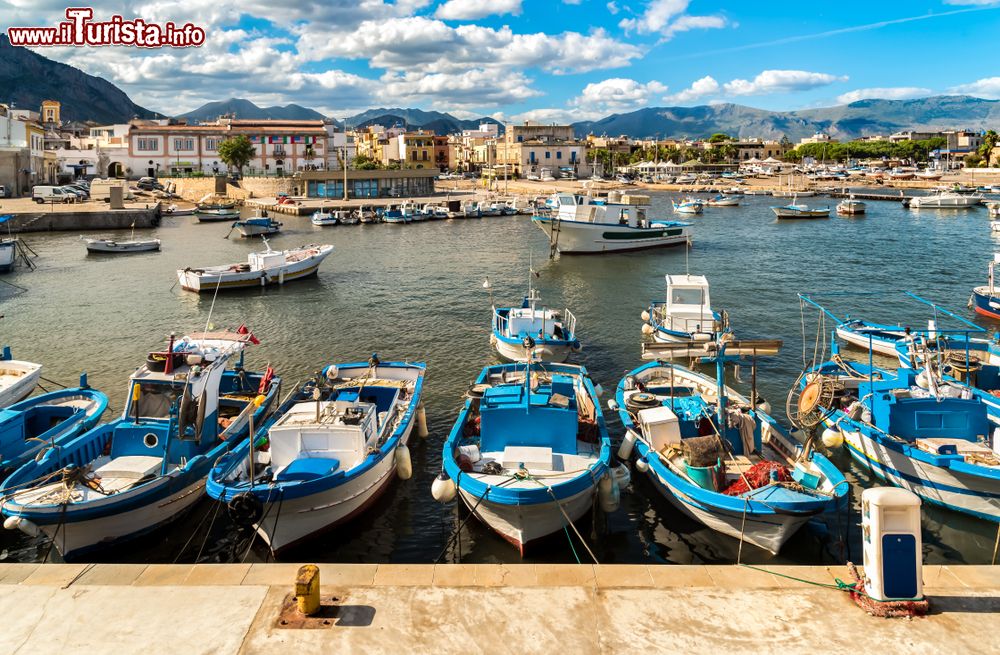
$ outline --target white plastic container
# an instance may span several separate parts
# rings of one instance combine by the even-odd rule
[[[866,593],[874,599],[882,601],[922,599],[922,553],[920,497],[904,489],[891,487],[878,487],[864,490],[862,496],[863,558]]]

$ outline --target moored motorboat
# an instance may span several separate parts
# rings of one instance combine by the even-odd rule
[[[196,213],[198,207],[181,208],[174,204],[172,204],[163,209],[163,213],[170,216],[181,216],[192,215]]]
[[[896,343],[900,340],[906,338],[911,333],[901,325],[890,325],[875,323],[859,319],[848,319],[836,325],[835,332],[838,338],[854,346],[892,357],[896,357]]]
[[[620,195],[611,196],[606,200],[571,194],[558,194],[550,199],[551,203],[537,209],[531,221],[549,236],[550,251],[565,254],[591,254],[626,251],[686,244],[690,243],[690,223],[648,218],[649,198],[642,196],[628,196],[624,203]]]
[[[12,270],[16,261],[18,252],[18,245],[16,239],[4,239],[0,238],[0,273],[7,272]]]
[[[21,466],[45,449],[62,447],[73,438],[94,427],[107,407],[108,399],[106,395],[89,387],[85,373],[81,378],[79,387],[59,390],[26,399],[0,410],[0,475],[5,475]]]
[[[118,241],[111,239],[84,239],[88,252],[105,253],[129,253],[155,251],[160,249],[161,241],[158,239],[131,239],[122,241]]]
[[[778,219],[799,219],[828,218],[830,211],[829,207],[822,207],[812,208],[806,205],[797,203],[795,197],[793,197],[793,202],[788,205],[777,207],[770,207]]]
[[[339,218],[332,213],[327,211],[321,210],[314,212],[310,220],[313,225],[320,226],[336,226],[339,222]]]
[[[983,286],[978,286],[973,288],[970,300],[970,305],[976,313],[995,319],[1000,319],[1000,291],[995,288],[995,267],[1000,261],[1000,253],[995,253],[992,260],[988,266],[988,284]]]
[[[536,290],[529,285],[529,290],[520,307],[493,307],[491,343],[501,356],[511,361],[524,362],[534,355],[543,361],[565,362],[573,352],[577,352],[582,348],[576,332],[576,317],[567,309],[561,312],[539,305],[540,298]]]
[[[33,535],[43,533],[66,560],[138,536],[170,522],[202,498],[206,477],[213,463],[267,417],[281,384],[271,371],[251,373],[243,367],[244,347],[257,341],[243,326],[238,331],[193,334],[171,342],[165,351],[150,353],[145,364],[130,376],[125,407],[121,417],[98,426],[16,470],[0,487],[0,510],[7,517],[3,526]]]
[[[704,203],[700,199],[689,197],[679,201],[672,201],[672,205],[674,213],[690,214],[695,215],[703,213]]]
[[[337,213],[337,219],[341,225],[356,225],[360,223],[360,216],[358,211],[342,210]]]
[[[412,469],[407,444],[415,427],[420,437],[427,436],[421,400],[425,364],[380,361],[374,354],[370,361],[327,366],[317,378],[306,383],[286,400],[252,438],[246,439],[218,461],[208,477],[207,495],[228,505],[234,521],[252,525],[275,554],[320,532],[332,529],[365,511],[389,486],[394,478],[409,479]]]
[[[626,431],[622,457],[635,453],[637,470],[645,472],[658,490],[678,509],[709,528],[777,554],[787,540],[810,519],[843,508],[849,488],[845,479],[832,463],[821,454],[807,450],[790,437],[753,397],[748,398],[723,384],[724,348],[719,348],[716,379],[675,364],[653,361],[628,373],[619,384],[612,408],[617,410]],[[748,341],[742,347],[753,350]]]
[[[279,232],[284,225],[280,222],[268,217],[266,214],[234,222],[232,228],[237,230],[243,238],[249,238],[274,234]]]
[[[213,292],[217,289],[256,287],[282,284],[317,274],[320,264],[335,250],[333,245],[309,245],[281,251],[273,251],[265,238],[266,251],[249,253],[247,262],[203,268],[185,268],[177,271],[178,279],[183,289],[196,292]]]
[[[862,201],[858,200],[852,195],[848,198],[843,200],[836,205],[836,213],[840,215],[860,215],[866,213],[866,204]]]
[[[995,201],[991,201],[986,203],[988,214],[992,218],[1000,218],[1000,202]]]
[[[486,366],[475,381],[443,448],[443,472],[432,488],[434,498],[445,503],[457,495],[477,518],[524,553],[529,544],[559,531],[579,533],[574,526],[598,501],[604,511],[613,511],[618,505],[618,484],[612,469],[611,442],[599,404],[598,393],[585,368],[566,364],[524,364]]]
[[[212,209],[202,210],[200,209],[195,212],[198,221],[203,223],[229,221],[240,218],[240,211],[233,209]]]
[[[688,344],[692,347],[687,350],[667,350],[662,355],[668,358],[675,357],[686,360],[694,359],[705,364],[712,360],[702,352],[702,345],[706,342],[715,341],[723,335],[731,332],[727,314],[714,311],[711,305],[709,284],[706,277],[698,275],[667,275],[666,279],[666,301],[652,301],[642,314],[644,335],[651,336],[656,343]]]
[[[967,194],[950,191],[941,191],[934,194],[914,197],[909,200],[908,207],[914,209],[924,208],[943,209],[964,209],[974,207],[982,202],[982,196],[975,194]]]
[[[18,402],[32,393],[37,385],[42,373],[42,364],[18,360],[13,360],[9,346],[5,346],[0,353],[0,409]]]
[[[705,201],[704,204],[711,207],[728,207],[739,206],[740,202],[738,198],[727,196],[728,195],[719,194]]]

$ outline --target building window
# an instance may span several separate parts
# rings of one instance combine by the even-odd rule
[[[194,138],[174,138],[174,151],[194,151]]]
[[[275,145],[274,147],[273,154],[276,156],[285,156],[286,152],[283,145]]]
[[[560,151],[559,150],[556,154],[556,158],[558,159],[562,159],[562,152]]]
[[[205,141],[205,146],[206,150],[213,151],[217,151],[220,139],[216,137],[208,137]]]
[[[546,159],[550,159],[551,157],[551,153],[548,151],[545,152],[545,157]]]
[[[137,138],[137,151],[154,151],[158,150],[158,139],[154,138]]]

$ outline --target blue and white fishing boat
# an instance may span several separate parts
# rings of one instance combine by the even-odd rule
[[[476,517],[523,553],[528,545],[551,534],[568,529],[599,501],[606,512],[616,509],[619,491],[612,467],[611,444],[595,388],[585,368],[576,365],[527,363],[494,365],[483,369],[471,389],[443,449],[443,472],[431,489],[436,500],[447,503],[457,494]]]
[[[403,212],[398,208],[390,208],[385,210],[382,215],[382,221],[386,223],[395,224],[404,224],[409,222]]]
[[[234,222],[232,228],[238,230],[242,237],[247,238],[270,235],[279,232],[284,225],[280,222],[265,216],[258,216]]]
[[[992,260],[988,266],[988,284],[984,286],[979,286],[974,288],[969,303],[976,313],[994,319],[1000,320],[1000,290],[995,289],[995,265],[1000,262],[1000,253],[995,253]]]
[[[252,525],[275,554],[321,532],[333,529],[362,513],[389,488],[394,478],[409,479],[412,469],[407,445],[415,426],[420,437],[426,436],[426,420],[421,402],[425,365],[397,362],[380,362],[374,354],[370,361],[327,366],[319,378],[307,382],[285,401],[256,433],[253,445],[249,437],[220,459],[210,473],[207,485],[208,496],[227,504],[235,521]]]
[[[144,534],[173,520],[202,497],[207,474],[215,461],[265,420],[279,391],[280,383],[271,370],[259,374],[244,370],[243,355],[246,345],[258,341],[243,327],[235,332],[214,332],[195,334],[175,340],[172,336],[167,351],[150,353],[145,364],[129,377],[127,402],[121,417],[92,429],[17,469],[0,487],[0,510],[6,516],[5,527],[34,535],[42,532],[67,560],[92,550]]]
[[[10,272],[14,267],[17,256],[17,241],[13,239],[6,239],[0,238],[0,273]]]
[[[0,410],[0,475],[6,475],[36,456],[41,450],[62,447],[71,439],[94,427],[107,407],[108,399],[106,395],[89,387],[85,373],[80,379],[80,386],[51,392],[27,399]]]
[[[570,254],[594,254],[637,250],[686,244],[690,243],[690,223],[650,218],[648,213],[649,197],[610,195],[606,200],[587,196],[568,194],[556,194],[537,207],[531,221],[548,235],[551,253]]]
[[[679,202],[672,200],[673,211],[676,213],[689,214],[699,214],[703,213],[704,205],[703,201],[699,199],[691,197],[687,197]]]
[[[664,276],[667,284],[666,301],[652,301],[650,306],[642,312],[643,334],[652,337],[655,343],[690,344],[692,348],[685,350],[665,350],[665,356],[709,362],[711,358],[704,355],[702,345],[706,342],[714,342],[724,334],[731,332],[727,313],[714,311],[711,305],[708,280],[705,276],[685,274]]]
[[[845,503],[849,485],[834,465],[823,455],[801,447],[761,408],[754,389],[749,399],[723,384],[726,341],[719,341],[716,355],[717,379],[668,362],[653,361],[629,372],[619,383],[615,400],[608,405],[617,410],[627,433],[619,455],[625,459],[635,453],[637,470],[646,473],[660,492],[679,510],[712,529],[777,554],[787,540],[810,519],[838,509]],[[736,347],[766,354],[771,346],[768,342],[730,342]]]
[[[320,226],[336,226],[339,222],[339,218],[329,211],[320,210],[313,213],[310,220],[313,225]]]
[[[838,324],[835,330],[836,336],[847,343],[862,349],[867,349],[871,348],[874,352],[892,357],[896,357],[896,344],[902,339],[906,338],[910,332],[904,327],[900,325],[881,324],[861,319],[852,319],[848,318]]]
[[[711,207],[730,207],[739,206],[740,202],[738,198],[722,194],[719,194],[705,201],[704,204]]]
[[[488,278],[483,286],[490,292],[493,307],[491,343],[499,355],[510,361],[526,362],[534,355],[547,362],[565,362],[572,353],[581,351],[582,346],[577,336],[575,315],[567,309],[560,311],[540,306],[540,296],[531,284],[532,271],[529,275],[529,287],[520,307],[497,307],[492,301],[492,287]]]
[[[813,208],[797,202],[797,196],[806,194],[795,194],[791,203],[784,206],[770,207],[778,219],[805,219],[828,218],[830,211],[829,206]]]
[[[800,411],[813,411],[819,415],[824,426],[823,442],[832,447],[843,443],[856,461],[884,481],[915,493],[927,502],[983,519],[1000,523],[1000,448],[989,419],[987,405],[966,386],[945,375],[932,358],[920,371],[903,367],[894,372],[867,364],[847,362],[839,358],[834,343],[834,358],[810,369],[800,380]]]

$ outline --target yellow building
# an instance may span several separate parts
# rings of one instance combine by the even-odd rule
[[[41,104],[41,120],[43,124],[52,124],[59,125],[61,121],[60,117],[61,105],[60,101],[50,100],[44,100]]]

